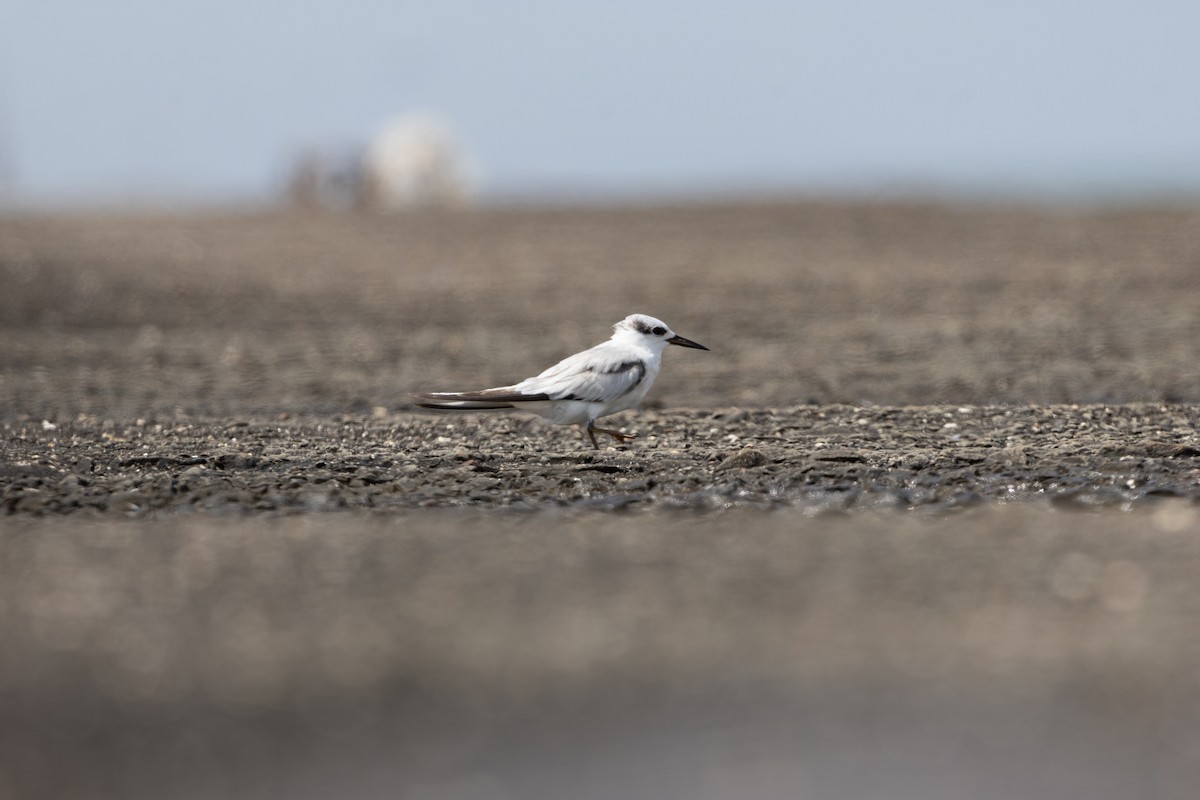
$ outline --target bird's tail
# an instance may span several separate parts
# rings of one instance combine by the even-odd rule
[[[505,388],[471,392],[415,393],[411,395],[420,407],[447,410],[483,410],[512,408],[514,403],[549,399],[548,395],[542,394],[530,395],[516,392],[506,386]]]
[[[417,400],[416,405],[425,408],[447,410],[479,410],[512,408],[512,404],[495,402],[464,400],[434,400],[438,395],[412,395]]]

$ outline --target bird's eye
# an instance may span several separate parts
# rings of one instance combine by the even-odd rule
[[[662,336],[667,332],[665,328],[661,326],[657,326],[652,329],[651,333],[657,336]]]

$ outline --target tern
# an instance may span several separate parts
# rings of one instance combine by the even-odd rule
[[[537,375],[515,384],[477,391],[457,392],[417,393],[411,395],[421,407],[446,410],[487,410],[516,408],[534,413],[553,423],[584,425],[593,448],[598,449],[595,433],[607,434],[621,444],[637,437],[615,430],[595,427],[596,419],[634,407],[644,398],[659,373],[663,353],[669,344],[703,350],[709,348],[674,333],[665,322],[643,314],[632,314],[614,325],[614,333],[610,339],[589,349],[568,357]]]

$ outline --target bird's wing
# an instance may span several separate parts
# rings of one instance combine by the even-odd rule
[[[631,391],[645,379],[647,372],[646,361],[623,348],[612,347],[609,341],[591,349],[567,358],[537,376],[522,381],[511,388],[526,394],[540,394],[554,400],[568,399],[604,403],[610,403]]]

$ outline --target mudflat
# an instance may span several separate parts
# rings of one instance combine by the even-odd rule
[[[1200,775],[1199,646],[1193,632],[1200,556],[1200,210],[1174,207],[1077,210],[881,202],[802,201],[657,207],[486,210],[389,216],[264,213],[13,215],[0,217],[0,703],[0,797],[560,797],[564,796],[1191,797]],[[410,407],[405,393],[510,384],[608,336],[608,326],[632,311],[656,315],[712,352],[672,349],[646,406],[605,420],[639,438],[594,452],[578,433],[523,414],[434,414]]]
[[[6,440],[2,505],[9,513],[146,512],[216,506],[251,513],[314,509],[475,505],[537,509],[567,505],[891,504],[902,507],[990,498],[1054,497],[1111,504],[1148,496],[1196,496],[1200,389],[1200,212],[1188,209],[1075,211],[969,208],[920,204],[798,202],[674,208],[507,210],[385,216],[284,214],[31,217],[0,218],[1,320],[0,391]],[[672,349],[645,409],[611,419],[641,437],[627,447],[590,452],[576,433],[524,415],[424,414],[409,405],[407,392],[480,388],[514,382],[607,337],[611,323],[636,310],[657,315],[713,352]]]

